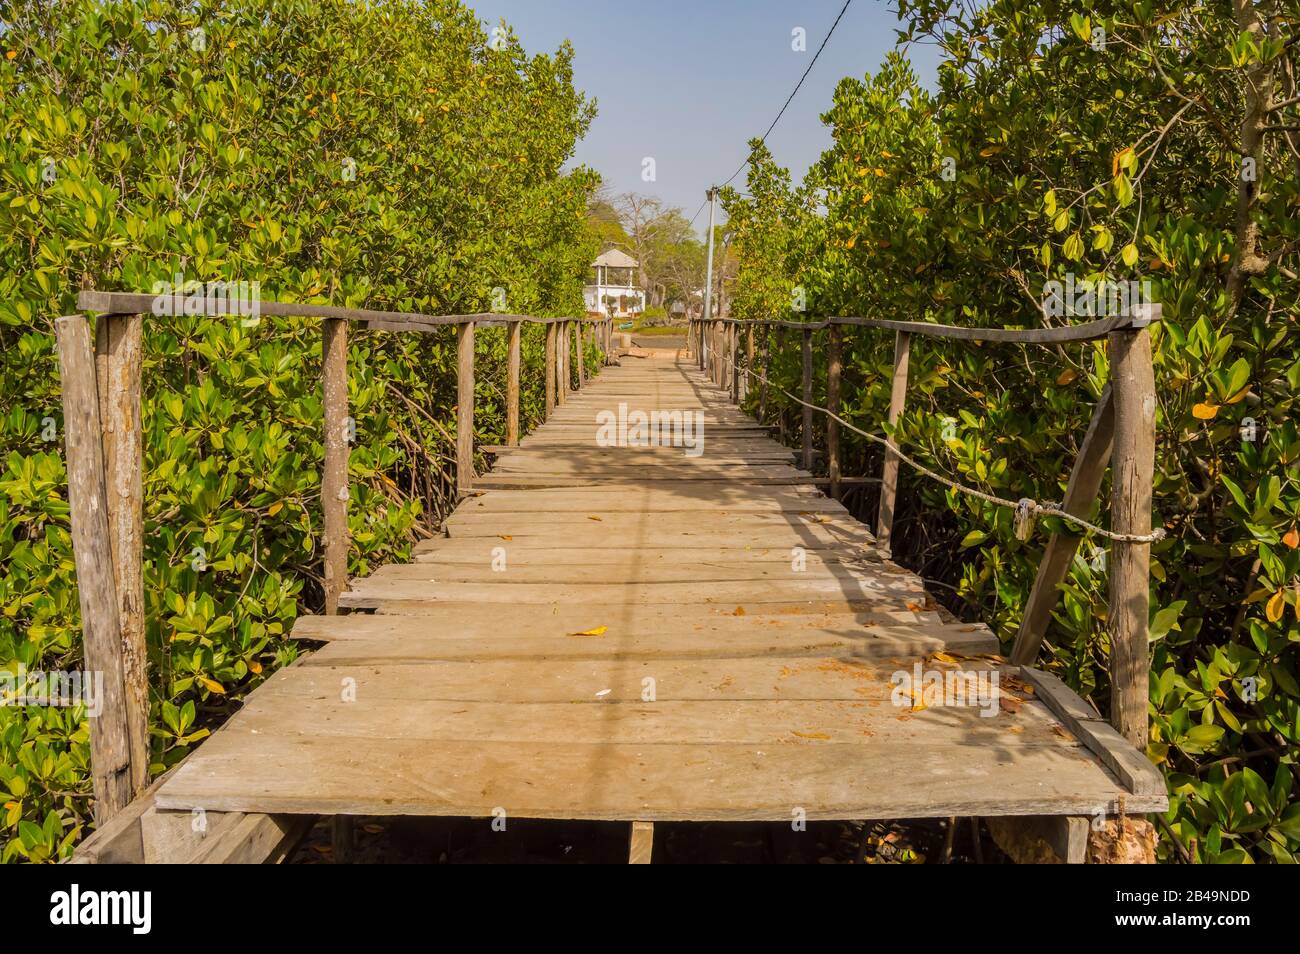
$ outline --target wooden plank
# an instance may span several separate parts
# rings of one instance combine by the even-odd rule
[[[981,626],[944,625],[938,622],[861,626],[854,623],[855,616],[868,619],[870,614],[811,614],[804,616],[762,614],[760,605],[744,617],[663,615],[656,629],[643,616],[629,620],[624,611],[603,614],[577,611],[547,616],[547,627],[530,627],[522,614],[510,613],[501,618],[501,626],[514,625],[510,631],[490,630],[482,636],[474,625],[456,626],[463,613],[442,607],[427,616],[357,615],[364,623],[353,626],[327,626],[315,621],[339,619],[335,617],[303,617],[294,629],[297,638],[329,640],[331,644],[310,657],[305,666],[403,664],[442,661],[493,660],[594,659],[613,657],[623,660],[704,658],[825,657],[877,660],[919,656],[938,651],[965,655],[994,654],[999,648],[995,637]],[[604,625],[607,630],[596,637],[573,635],[595,631]],[[846,621],[825,626],[825,619]],[[560,618],[568,625],[555,625]]]
[[[174,806],[167,808],[155,806],[147,810],[140,818],[144,864],[256,864],[277,860],[306,834],[312,823],[311,815],[276,815],[191,809]]]
[[[871,701],[890,703],[895,690],[894,673],[905,667],[910,670],[918,658],[853,659],[838,657],[786,657],[766,655],[749,657],[620,659],[614,656],[521,660],[440,660],[385,666],[312,664],[284,669],[265,684],[279,694],[315,698],[348,712],[340,694],[347,679],[356,696],[415,704],[431,700],[510,704],[541,703],[604,706],[644,703],[647,676],[654,680],[655,703],[700,701],[717,702],[794,700]],[[1017,672],[983,660],[969,660],[952,670]],[[936,706],[936,719],[952,707]],[[700,726],[699,733],[715,730]]]
[[[357,698],[343,706],[335,693],[324,697],[294,692],[261,691],[241,714],[238,731],[249,734],[351,739],[365,745],[395,738],[416,742],[567,743],[594,745],[831,745],[873,747],[880,745],[946,745],[959,752],[973,746],[1006,744],[1021,750],[1032,747],[1079,749],[1080,743],[1064,734],[1049,709],[1036,702],[1024,703],[1012,714],[1001,712],[996,690],[967,705],[912,710],[909,705],[896,705],[888,697],[855,699],[662,700],[609,704],[576,700],[561,702],[487,702],[475,700],[390,699],[369,691],[365,683],[357,685]]]
[[[874,549],[827,539],[804,541],[791,547],[788,535],[774,544],[756,545],[750,542],[732,543],[724,542],[645,545],[641,540],[625,541],[623,547],[612,547],[597,543],[589,546],[569,539],[553,541],[534,536],[509,540],[510,566],[547,565],[597,565],[611,568],[633,562],[652,564],[668,561],[686,564],[777,563],[788,564],[799,555],[799,549],[810,564],[872,561],[880,559]],[[416,544],[412,551],[412,562],[445,565],[469,564],[478,565],[491,563],[492,552],[501,542],[483,538],[435,537]]]
[[[868,565],[880,563],[874,551],[851,547],[833,548],[790,546],[757,547],[716,545],[710,548],[664,547],[615,548],[574,546],[563,540],[557,545],[535,539],[510,541],[507,548],[498,543],[441,537],[422,542],[412,553],[412,564],[454,571],[463,566],[490,572],[498,547],[509,554],[509,569],[555,570],[563,572],[569,568],[599,569],[604,577],[614,577],[648,567],[658,567],[683,572],[739,567],[786,572],[800,572],[799,563],[805,563],[809,569],[845,565]]]
[[[456,442],[458,491],[463,494],[472,488],[474,480],[473,458],[474,446],[474,404],[475,400],[474,341],[474,323],[457,325],[457,425]]]
[[[706,481],[682,481],[670,489],[648,484],[636,491],[622,490],[613,494],[601,495],[579,490],[554,490],[486,491],[466,500],[454,517],[463,517],[477,513],[497,513],[518,512],[548,516],[569,513],[620,516],[639,513],[704,510],[717,517],[749,511],[784,512],[795,514],[823,514],[852,519],[843,505],[813,491],[801,492],[786,489],[737,487],[725,493]]]
[[[507,345],[508,355],[507,386],[507,445],[516,446],[519,442],[519,413],[521,346],[521,322],[515,321],[509,324]]]
[[[390,601],[476,601],[486,603],[522,603],[549,606],[556,603],[637,604],[647,603],[680,604],[683,600],[734,605],[774,602],[817,602],[849,606],[858,603],[891,600],[923,605],[926,598],[921,588],[882,579],[838,580],[803,579],[799,580],[734,581],[721,592],[708,583],[583,584],[485,583],[434,583],[428,580],[406,581],[376,581],[355,579],[352,590],[342,595],[340,604],[355,609],[375,609]]]
[[[349,482],[348,477],[349,441],[352,428],[348,413],[347,323],[341,319],[326,319],[322,324],[322,382],[324,425],[324,455],[321,491],[324,528],[324,551],[323,570],[326,613],[337,612],[339,598],[347,583],[347,556],[350,546],[348,519]]]
[[[141,374],[143,317],[139,315],[103,315],[96,324],[96,378],[105,475],[106,502],[116,594],[118,602],[125,704],[131,769],[131,792],[133,799],[148,787],[150,738],[148,734],[149,700],[148,656],[145,637],[143,578],[143,541]]]
[[[898,456],[887,448],[885,454],[876,535],[878,547],[885,553],[889,553],[897,490],[899,462]],[[910,355],[910,334],[901,330],[896,333],[894,370],[891,385],[891,402],[888,417],[888,424],[895,425],[901,416],[905,405]]]
[[[601,449],[594,451],[581,445],[550,445],[545,451],[534,448],[507,451],[492,469],[499,473],[606,473],[613,474],[644,473],[647,466],[657,469],[662,466],[685,468],[691,460],[680,447],[654,446],[629,449],[630,453],[612,458]],[[699,465],[714,471],[730,467],[780,464],[789,466],[792,462],[788,451],[776,453],[722,449],[714,450],[710,444],[707,456]]]
[[[203,842],[188,860],[189,864],[258,864],[279,862],[307,833],[313,824],[314,815],[276,815],[235,813],[231,816],[232,820]]]
[[[54,320],[62,391],[69,511],[82,626],[82,655],[85,674],[101,674],[102,707],[99,715],[90,715],[90,753],[96,823],[104,824],[129,804],[132,798],[131,744],[124,684],[119,602],[116,591],[108,513],[95,367],[88,322],[78,314]]]
[[[1118,812],[1120,799],[1110,780],[1083,748],[1054,746],[836,745],[597,745],[566,743],[484,743],[389,739],[364,746],[349,738],[296,738],[232,733],[205,741],[201,758],[191,758],[159,793],[159,804],[190,804],[198,796],[219,809],[296,813],[395,814],[484,817],[501,805],[514,817],[665,821],[789,821],[797,808],[810,820],[1027,814],[1085,814],[1100,806]],[[1130,812],[1158,810],[1165,800],[1132,796],[1125,801]],[[334,771],[323,778],[318,767],[326,765]]]
[[[539,474],[535,475],[500,473],[486,475],[477,479],[476,488],[508,490],[527,489],[595,489],[628,486],[638,487],[657,483],[670,485],[688,479],[732,484],[741,479],[754,486],[779,487],[795,487],[811,485],[812,478],[798,472],[790,474],[740,476],[723,472],[710,474],[690,475],[657,475],[631,474],[609,476],[591,475],[587,476]]]
[[[1114,412],[1111,518],[1111,530],[1121,534],[1143,535],[1151,532],[1156,402],[1149,332],[1145,329],[1112,333],[1109,340]],[[1143,751],[1148,738],[1149,675],[1149,643],[1148,636],[1150,544],[1113,541],[1109,566],[1110,594],[1107,625],[1110,635],[1111,721],[1122,735]]]
[[[904,580],[919,590],[923,582],[911,573],[889,574],[877,563],[830,563],[804,556],[796,563],[790,559],[760,562],[755,560],[719,563],[668,561],[650,562],[639,557],[635,560],[619,559],[615,553],[604,563],[593,562],[547,563],[544,557],[531,563],[506,559],[511,547],[497,544],[499,561],[487,556],[477,565],[439,565],[431,561],[383,566],[367,577],[357,579],[357,585],[399,581],[430,582],[433,577],[439,583],[464,582],[583,584],[598,580],[603,584],[624,584],[682,582],[801,582],[811,580],[846,583],[883,579]]]
[[[1122,737],[1115,729],[1057,678],[1048,673],[1028,667],[1022,667],[1022,677],[1035,687],[1037,695],[1065,724],[1115,775],[1134,795],[1161,796],[1167,791],[1164,776],[1145,756],[1143,751]]]
[[[619,604],[608,607],[603,614],[588,604],[571,606],[551,605],[544,616],[539,616],[534,606],[522,605],[496,607],[491,615],[503,625],[513,625],[515,635],[562,636],[602,623],[617,626],[617,632],[632,636],[679,633],[698,634],[764,629],[778,636],[783,628],[800,629],[799,638],[815,638],[820,630],[851,638],[874,638],[878,626],[906,625],[894,635],[911,639],[932,635],[952,642],[954,633],[971,632],[987,633],[981,624],[948,623],[934,603],[911,605],[872,600],[870,606],[848,608],[815,599],[795,610],[785,603],[734,603],[721,601],[687,608],[664,604]],[[449,638],[494,631],[492,625],[478,623],[471,608],[475,603],[448,599],[426,606],[422,615],[446,621]],[[358,617],[352,621],[364,633],[366,625],[383,625],[380,616],[389,615],[387,607],[383,615]],[[412,621],[402,621],[394,639],[404,632],[421,633]],[[303,617],[302,627],[310,626],[315,617]],[[593,623],[593,614],[606,617]],[[925,648],[942,648],[936,643]]]
[[[635,821],[631,823],[629,837],[629,864],[650,864],[653,849],[654,827],[652,822]]]
[[[1037,657],[1055,606],[1059,598],[1058,588],[1065,580],[1079,543],[1078,535],[1052,533],[1042,556],[1024,612],[1011,658],[1019,665],[1031,665]],[[1111,453],[1114,423],[1111,387],[1107,385],[1096,406],[1065,491],[1061,508],[1068,513],[1086,519],[1098,494]]]

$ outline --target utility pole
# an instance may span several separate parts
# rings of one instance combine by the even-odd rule
[[[712,309],[712,292],[715,204],[718,191],[717,187],[711,187],[706,193],[709,204],[709,211],[707,244],[706,277],[703,315],[701,325],[700,369],[706,368],[706,347],[704,343],[707,337],[706,329],[711,329]]]

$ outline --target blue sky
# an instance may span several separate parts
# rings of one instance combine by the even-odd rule
[[[726,180],[745,159],[747,140],[764,132],[799,79],[844,3],[839,0],[466,0],[490,27],[504,17],[530,53],[554,51],[565,38],[574,44],[576,85],[598,100],[599,114],[577,152],[576,160],[597,169],[614,193],[634,191],[657,196],[691,216],[698,208],[710,183]],[[768,141],[777,160],[799,177],[829,143],[829,133],[820,121],[840,77],[873,71],[893,45],[897,20],[893,4],[878,0],[853,0],[813,70]],[[930,48],[914,48],[910,51],[922,82],[932,85],[937,60]],[[641,181],[642,159],[655,158],[656,182]],[[792,51],[792,29],[806,30],[806,52]],[[702,228],[706,212],[695,223]]]

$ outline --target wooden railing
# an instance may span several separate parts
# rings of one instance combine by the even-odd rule
[[[741,377],[757,370],[760,421],[764,421],[768,400],[771,329],[801,333],[801,463],[809,471],[813,463],[813,411],[827,411],[826,458],[831,496],[839,497],[842,482],[840,410],[843,328],[867,328],[894,331],[896,342],[887,422],[892,432],[905,408],[912,337],[916,336],[960,341],[1047,345],[1107,339],[1112,377],[1096,405],[1059,509],[1084,520],[1098,495],[1108,461],[1111,467],[1110,535],[1143,538],[1151,535],[1156,400],[1148,323],[1159,319],[1159,305],[1143,306],[1136,316],[1116,316],[1058,328],[988,329],[851,317],[836,317],[804,322],[768,320],[692,319],[687,341],[701,368],[718,387],[729,388],[733,402],[743,399]],[[1110,633],[1111,724],[1143,751],[1148,733],[1148,635],[1150,542],[1111,539],[1108,626]],[[1080,538],[1077,534],[1051,534],[1039,566],[1012,652],[1012,662],[1025,666],[1034,663]],[[877,544],[887,555],[890,549],[900,460],[891,446],[885,449],[876,531]],[[827,334],[827,382],[825,407],[814,406],[812,336],[823,329]],[[755,363],[754,329],[763,331],[758,359]],[[744,351],[747,370],[742,372],[740,334],[747,336]]]
[[[144,321],[160,302],[157,295],[83,290],[77,303],[82,310],[99,313],[92,342],[90,322],[81,314],[54,321],[62,385],[71,529],[82,619],[84,669],[104,673],[103,708],[93,720],[90,739],[96,822],[102,825],[147,786],[149,761],[147,656],[143,610],[143,507],[141,379]],[[324,523],[324,590],[326,614],[335,614],[347,580],[349,435],[347,373],[348,324],[356,321],[378,330],[424,332],[454,325],[457,338],[456,481],[460,493],[473,487],[474,345],[476,328],[505,328],[507,336],[507,445],[518,444],[522,323],[545,325],[545,417],[565,401],[569,390],[585,385],[584,344],[594,340],[607,363],[613,347],[612,319],[543,318],[493,313],[445,316],[269,301],[254,303],[258,315],[321,318],[324,451],[321,494]],[[189,295],[163,296],[163,313],[183,314]],[[227,303],[217,296],[205,302],[204,316],[235,314],[223,309]]]

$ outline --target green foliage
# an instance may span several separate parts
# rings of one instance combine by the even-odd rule
[[[75,311],[77,286],[146,291],[179,273],[187,279],[261,282],[262,297],[440,313],[487,311],[496,287],[505,288],[507,311],[544,315],[581,314],[582,275],[596,250],[583,221],[595,174],[563,168],[594,109],[572,86],[571,49],[529,57],[513,39],[494,50],[472,12],[455,0],[235,0],[221,3],[172,0],[4,0],[0,8],[0,222],[0,668],[63,669],[80,664],[79,617],[68,526],[57,366],[52,350],[51,317]],[[146,607],[153,696],[154,771],[172,765],[229,712],[232,702],[299,651],[287,634],[297,614],[320,606],[321,335],[315,320],[148,316],[144,365]],[[349,343],[349,399],[357,430],[350,467],[351,573],[404,556],[416,534],[435,524],[453,501],[455,349],[450,328],[425,335],[354,330]],[[80,710],[2,707],[0,711],[0,792],[5,860],[66,857],[90,821],[87,733]],[[505,335],[486,330],[478,336],[476,438],[487,444],[504,440]],[[540,416],[543,329],[524,328],[523,423]]]
[[[1153,331],[1159,403],[1155,514],[1170,534],[1152,552],[1151,758],[1166,771],[1171,799],[1160,853],[1167,859],[1294,862],[1300,858],[1300,804],[1295,795],[1300,723],[1297,646],[1300,641],[1300,434],[1297,429],[1300,201],[1295,148],[1281,130],[1264,134],[1254,186],[1243,178],[1243,120],[1293,125],[1295,82],[1284,45],[1300,13],[1293,1],[1271,20],[1253,21],[1256,4],[1208,6],[1127,1],[1084,4],[999,0],[971,9],[939,0],[904,0],[901,41],[934,40],[944,52],[937,93],[920,88],[903,56],[894,54],[872,77],[842,80],[826,117],[835,142],[797,188],[761,153],[750,170],[749,198],[726,194],[740,268],[732,299],[742,317],[785,315],[788,289],[803,287],[811,315],[863,315],[981,326],[1029,327],[1083,319],[1055,318],[1042,308],[1048,280],[1148,279],[1164,320]],[[1103,343],[1051,350],[944,344],[914,341],[907,411],[893,433],[923,463],[999,496],[1059,500],[1109,367]],[[1009,642],[1017,629],[1047,531],[1067,529],[1048,519],[1033,541],[1016,540],[1010,514],[909,475],[905,467],[896,551],[930,577],[950,581],[969,616],[987,620]],[[1046,664],[1107,711],[1106,541],[1084,538],[1060,598],[1044,652]],[[892,340],[865,331],[846,341],[845,415],[876,431],[887,412]],[[798,392],[797,341],[788,338],[772,369],[777,384]],[[845,451],[847,473],[879,473],[878,451],[851,439]],[[1251,90],[1273,90],[1273,119],[1251,100]]]

